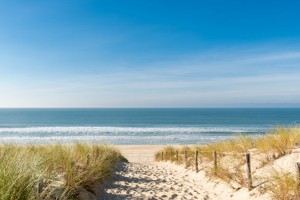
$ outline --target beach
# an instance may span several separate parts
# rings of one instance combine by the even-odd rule
[[[10,164],[11,180],[24,175],[31,177],[30,186],[39,190],[28,188],[25,176],[22,185],[31,198],[50,196],[53,200],[58,197],[77,198],[81,200],[94,199],[225,199],[251,200],[266,199],[292,199],[298,195],[298,184],[296,162],[300,160],[299,154],[300,132],[298,126],[289,126],[290,121],[298,121],[300,114],[300,109],[164,109],[5,109],[0,110],[0,119],[2,123],[0,127],[0,151],[1,161],[5,163],[2,168]],[[13,191],[4,189],[0,191],[23,198],[18,192],[18,186]],[[11,182],[4,182],[1,188],[10,187]],[[1,178],[6,180],[6,173],[2,173]],[[276,123],[285,125],[277,128]],[[20,159],[23,164],[19,167]],[[246,161],[247,154],[250,160]]]
[[[300,200],[300,11],[300,1],[153,1],[48,1],[1,1],[0,12],[0,195],[0,200]]]
[[[115,146],[119,151],[120,149],[121,154],[130,162],[135,163],[154,163],[155,161],[155,153],[159,152],[160,151],[164,148],[164,145],[117,145]]]
[[[2,180],[8,180],[2,183],[0,191],[1,195],[16,196],[16,199],[22,199],[25,193],[29,198],[45,198],[50,200],[59,198],[68,199],[76,198],[82,200],[86,200],[165,199],[201,199],[206,200],[211,199],[252,200],[297,199],[299,169],[295,164],[300,161],[300,148],[298,144],[299,129],[281,129],[277,132],[255,141],[251,140],[251,143],[255,142],[254,148],[249,148],[246,152],[251,155],[252,183],[251,188],[248,187],[247,169],[244,161],[245,153],[240,153],[238,148],[247,146],[249,144],[239,138],[227,142],[231,144],[229,148],[226,142],[211,144],[207,146],[185,145],[168,146],[162,145],[104,145],[82,144],[64,145],[60,144],[44,145],[0,145],[1,160],[6,165],[0,165],[1,170],[10,165],[6,171],[2,170],[0,175]],[[213,161],[203,148],[222,148],[218,150],[218,170],[215,175],[210,173],[213,168]],[[234,166],[236,161],[243,177],[238,173],[230,171],[225,173],[226,166]],[[196,151],[201,147],[203,151],[199,153],[197,162],[193,159]],[[12,190],[7,190],[17,178],[20,185],[14,185]],[[260,142],[269,147],[265,153]],[[187,160],[183,159],[183,152],[187,152]],[[165,157],[159,158],[163,151]],[[20,188],[24,193],[19,193]],[[22,165],[18,164],[22,159]],[[278,141],[275,143],[267,141]],[[240,177],[243,181],[239,182]]]
[[[248,188],[246,182],[244,186],[234,181],[226,181],[221,177],[208,175],[206,169],[209,165],[206,163],[199,163],[199,169],[198,173],[193,166],[186,168],[184,164],[179,164],[174,161],[163,161],[157,162],[154,158],[154,153],[160,152],[167,147],[160,145],[122,145],[116,147],[130,162],[119,167],[115,172],[114,181],[106,186],[104,199],[207,199],[257,200],[263,200],[284,199],[289,192],[292,196],[293,187],[288,188],[286,181],[285,176],[291,175],[296,177],[298,170],[296,166],[296,162],[300,162],[300,148],[296,146],[293,147],[290,153],[279,157],[271,161],[267,164],[261,165],[261,158],[266,156],[264,153],[258,152],[254,149],[250,149],[252,161],[251,166],[253,170],[252,172],[253,184],[251,189]],[[280,180],[276,184],[282,184],[280,190],[273,185],[274,191],[269,187],[272,187],[274,175],[273,172],[278,173],[278,176],[282,176]],[[226,158],[223,164],[228,166],[232,164],[230,159],[226,161]],[[173,148],[181,148],[184,146],[177,146]],[[290,196],[291,200],[296,197]],[[246,171],[245,166],[242,170]]]
[[[107,186],[105,199],[208,199],[234,199],[238,200],[245,199],[271,199],[266,196],[253,196],[258,192],[248,192],[247,188],[240,189],[238,192],[228,184],[219,180],[212,180],[206,176],[204,170],[197,173],[191,169],[185,169],[185,167],[169,162],[154,162],[154,153],[160,150],[164,147],[160,145],[129,145],[127,146],[116,146],[121,152],[130,162],[117,170],[115,178],[116,180],[112,185]]]

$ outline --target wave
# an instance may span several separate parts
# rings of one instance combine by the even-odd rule
[[[209,143],[221,140],[233,138],[235,134],[242,133],[246,134],[249,133],[253,137],[258,136],[262,133],[266,132],[268,128],[266,127],[81,127],[61,127],[59,126],[55,127],[34,127],[12,128],[0,128],[0,143],[11,143],[24,144],[29,143],[44,144],[56,142],[61,143],[71,143],[81,141],[96,143],[123,144],[163,144],[161,145],[170,144],[198,144]]]
[[[75,127],[34,127],[12,128],[0,128],[0,134],[111,134],[117,134],[115,135],[124,134],[155,133],[179,133],[183,134],[192,133],[254,133],[265,132],[269,129],[266,127],[79,127],[73,126]]]
[[[35,136],[5,136],[0,137],[0,143],[5,144],[9,143],[18,144],[39,144],[62,143],[87,142],[95,143],[116,144],[154,144],[158,145],[158,144],[162,145],[175,144],[200,144],[209,143],[221,140],[229,139],[234,137],[233,135],[229,136],[222,136],[218,135],[214,136],[189,136],[183,135],[177,136],[179,135],[159,136],[145,136],[141,137],[127,136],[55,136],[50,136],[43,137]]]

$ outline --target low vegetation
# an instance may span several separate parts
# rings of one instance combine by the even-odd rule
[[[262,188],[262,189],[271,194],[272,199],[277,200],[295,200],[299,199],[300,195],[299,186],[299,182],[296,178],[295,175],[289,172],[281,170],[277,170],[273,169],[272,171],[271,169],[270,176],[266,178],[269,180]]]
[[[62,144],[44,145],[26,145],[22,146],[12,145],[4,145],[0,146],[0,200],[7,200],[50,199],[79,199],[80,195],[87,192],[96,193],[102,183],[111,177],[112,171],[118,163],[125,160],[117,150],[110,146],[104,145],[81,144],[77,144],[63,145]]]
[[[245,169],[246,167],[245,153],[250,153],[251,157],[251,166],[254,176],[253,181],[257,183],[252,186],[261,185],[260,189],[270,193],[273,199],[297,199],[299,196],[299,180],[294,172],[289,171],[285,172],[278,168],[272,168],[272,170],[267,170],[267,173],[262,171],[273,165],[275,160],[291,154],[293,150],[299,146],[300,142],[300,128],[279,128],[257,138],[252,138],[245,135],[238,135],[233,139],[205,145],[194,145],[181,147],[169,146],[164,148],[162,152],[158,152],[156,155],[156,161],[169,161],[184,165],[186,168],[194,169],[195,163],[195,151],[198,151],[199,168],[205,172],[208,177],[213,178],[219,177],[228,183],[234,188],[246,187],[248,182]],[[217,152],[216,160],[214,160],[213,151]],[[257,175],[260,173],[268,176],[260,177]],[[214,162],[217,162],[217,170],[214,166]],[[295,169],[288,169],[293,171]]]

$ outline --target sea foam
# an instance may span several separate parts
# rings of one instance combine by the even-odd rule
[[[113,134],[124,133],[236,133],[259,132],[264,132],[267,128],[259,127],[261,128],[255,127],[24,127],[22,128],[0,128],[0,133],[21,133],[25,134],[30,133],[62,133],[66,134],[79,133],[109,133]]]
[[[183,144],[206,143],[212,142],[218,140],[230,139],[239,133],[255,136],[264,132],[267,128],[247,127],[24,127],[22,128],[0,128],[0,142],[5,143],[16,143],[20,144],[29,143],[39,143],[39,144],[56,142],[65,143],[69,143],[81,141],[100,143],[125,144]]]

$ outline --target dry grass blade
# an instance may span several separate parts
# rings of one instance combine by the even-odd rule
[[[0,194],[1,200],[45,199],[69,199],[76,198],[79,188],[84,188],[88,190],[97,182],[102,183],[111,176],[113,170],[118,162],[125,161],[119,152],[111,146],[104,145],[78,144],[69,145],[56,144],[48,145],[27,145],[23,146],[7,145],[0,146]]]

